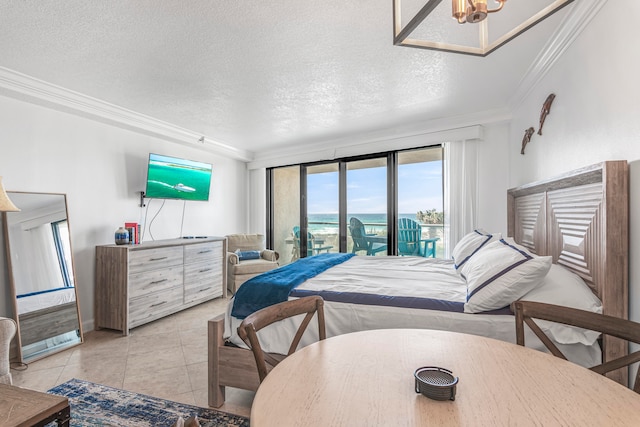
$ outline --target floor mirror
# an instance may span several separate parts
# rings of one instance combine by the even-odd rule
[[[22,192],[12,192],[6,192],[20,211],[3,213],[4,232],[11,291],[14,303],[14,311],[18,325],[16,356],[12,358],[25,363],[30,362],[79,344],[83,341],[83,337],[77,291],[75,284],[75,273],[71,245],[71,231],[65,194]]]

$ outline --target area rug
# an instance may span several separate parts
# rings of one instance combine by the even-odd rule
[[[76,379],[73,379],[49,390],[48,393],[67,397],[70,403],[71,411],[71,427],[107,426],[156,427],[171,427],[181,415],[185,419],[190,416],[197,416],[202,427],[248,427],[250,422],[247,418],[234,415],[208,408],[204,408],[157,398]]]

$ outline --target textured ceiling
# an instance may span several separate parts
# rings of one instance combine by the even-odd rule
[[[392,46],[392,0],[271,0],[266,2],[207,0],[0,0],[0,66],[7,68],[199,133],[229,146],[257,152],[289,146],[337,139],[410,123],[505,108],[523,76],[571,5],[485,58]],[[504,8],[519,8],[518,0],[511,0]],[[450,7],[446,0],[440,7]]]

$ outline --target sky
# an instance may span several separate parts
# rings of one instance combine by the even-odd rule
[[[442,161],[437,161],[398,165],[398,199],[399,213],[414,213],[435,208],[439,212],[443,210],[442,191]],[[351,170],[347,171],[347,200],[349,213],[386,213],[386,167]],[[338,171],[329,173],[309,174],[307,178],[308,198],[308,214],[323,213],[338,213]]]

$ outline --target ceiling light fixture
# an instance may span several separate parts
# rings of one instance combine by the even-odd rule
[[[555,0],[550,4],[534,11],[533,15],[523,21],[519,21],[517,25],[492,41],[489,41],[489,23],[490,19],[486,19],[488,15],[502,10],[507,0],[452,0],[452,16],[458,23],[463,24],[467,23],[478,24],[478,42],[475,46],[414,38],[408,38],[440,4],[443,0],[427,0],[427,2],[403,28],[402,25],[402,11],[401,0],[393,0],[394,45],[458,53],[484,57],[526,31],[570,3],[575,0]],[[532,7],[533,2],[528,0],[525,7]],[[490,8],[488,2],[495,4],[496,8]]]

